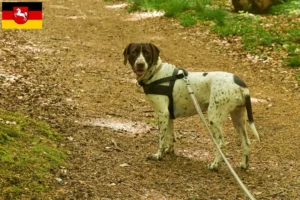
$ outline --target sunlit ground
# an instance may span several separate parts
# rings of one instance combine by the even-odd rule
[[[126,21],[136,21],[145,19],[149,18],[160,17],[164,15],[164,12],[156,11],[149,11],[145,12],[135,12],[130,14],[131,17],[127,19],[124,20]],[[119,4],[104,6],[108,9],[121,9],[127,6],[126,2],[121,4]]]

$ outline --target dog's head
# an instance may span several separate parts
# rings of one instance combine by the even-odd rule
[[[149,70],[153,65],[156,65],[159,57],[159,49],[154,45],[150,43],[131,43],[125,48],[123,52],[124,58],[124,64],[126,65],[128,60],[135,74],[139,77],[143,76],[145,72]]]

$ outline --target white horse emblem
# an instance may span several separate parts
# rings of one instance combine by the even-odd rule
[[[23,12],[23,14],[20,8],[17,8],[15,14],[14,12],[14,17],[17,18],[18,17],[22,17],[23,18],[23,22],[24,24],[27,20],[28,13],[27,12]]]

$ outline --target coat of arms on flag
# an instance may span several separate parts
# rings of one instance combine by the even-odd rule
[[[2,29],[41,29],[42,27],[42,2],[2,2]]]

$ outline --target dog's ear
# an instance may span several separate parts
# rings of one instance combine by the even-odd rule
[[[124,65],[128,64],[127,63],[129,52],[130,46],[133,44],[131,43],[124,49],[123,53],[124,57]]]
[[[153,65],[156,65],[157,63],[160,51],[159,50],[156,46],[151,43],[149,43],[150,46],[152,50],[152,61]]]

